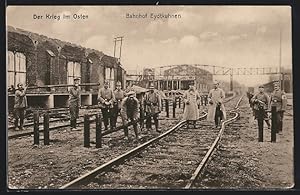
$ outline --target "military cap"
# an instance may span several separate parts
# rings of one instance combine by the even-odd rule
[[[133,91],[129,91],[127,94],[128,97],[136,95],[135,94],[135,92]]]
[[[216,80],[212,83],[215,84],[219,84],[219,81]]]
[[[149,87],[149,89],[154,89],[154,86],[152,82]]]
[[[280,84],[280,82],[279,81],[275,81],[274,80],[273,85],[277,86],[275,85],[279,86]]]
[[[81,79],[79,77],[75,77],[74,80],[74,81],[79,80]]]

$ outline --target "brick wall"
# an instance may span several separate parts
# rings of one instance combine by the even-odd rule
[[[101,61],[100,61],[102,56],[99,55],[93,52],[89,54],[88,57],[94,63],[90,64],[89,70],[90,76],[90,82],[93,83],[100,83],[100,86],[103,86],[104,80],[104,67],[101,63]],[[91,87],[91,89],[96,90],[99,88],[95,86],[93,87]]]

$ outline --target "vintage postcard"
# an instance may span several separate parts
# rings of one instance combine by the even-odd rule
[[[55,190],[152,189],[268,189],[291,189],[294,185],[294,149],[293,100],[291,6],[163,6],[10,6],[6,7],[7,55],[7,103],[8,107],[7,124],[7,190]]]

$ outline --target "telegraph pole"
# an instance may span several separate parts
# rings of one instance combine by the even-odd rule
[[[284,76],[282,73],[281,67],[282,47],[282,33],[281,24],[280,27],[280,37],[278,38],[280,38],[279,42],[280,40],[279,45],[279,80],[281,88],[281,90],[284,90],[284,80],[283,76]]]
[[[118,60],[119,58],[119,62],[121,58],[121,53],[123,38],[125,37],[121,36],[119,37],[115,37],[114,40],[114,56],[116,59],[116,48],[117,42],[120,42],[119,55]]]

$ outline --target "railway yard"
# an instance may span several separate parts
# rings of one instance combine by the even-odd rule
[[[95,123],[91,123],[91,147],[83,147],[83,128],[82,119],[79,125],[80,131],[71,131],[68,125],[68,121],[58,120],[50,121],[50,145],[33,145],[32,126],[28,125],[23,132],[8,129],[8,184],[10,189],[124,189],[192,189],[221,188],[260,188],[293,187],[293,118],[290,105],[284,119],[284,129],[282,134],[278,134],[276,143],[270,142],[270,129],[264,128],[264,142],[257,142],[257,122],[253,120],[247,97],[238,95],[227,99],[226,106],[228,115],[227,120],[222,129],[216,128],[205,120],[206,114],[206,106],[201,107],[201,112],[196,129],[185,127],[185,122],[181,120],[183,107],[176,109],[176,118],[167,117],[164,110],[160,115],[160,127],[161,133],[147,132],[144,128],[140,132],[140,139],[135,141],[133,131],[129,128],[130,140],[125,140],[123,130],[110,133],[103,132],[101,148],[95,148]],[[86,112],[93,113],[97,110],[81,109],[81,116]]]

